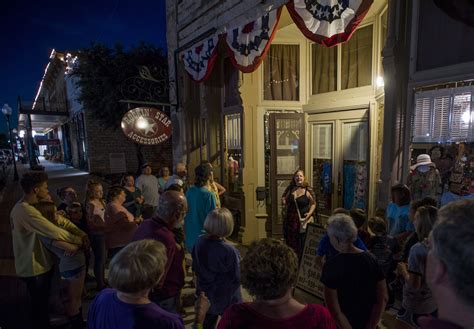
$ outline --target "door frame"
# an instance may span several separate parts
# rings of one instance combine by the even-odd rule
[[[306,173],[305,169],[306,165],[306,121],[304,113],[270,113],[269,120],[270,159],[270,181],[271,205],[271,231],[272,237],[281,237],[283,234],[283,225],[278,223],[280,212],[279,206],[280,206],[281,195],[278,195],[278,191],[276,182],[279,180],[291,180],[293,177],[293,173],[289,174],[277,174],[277,155],[276,120],[287,119],[299,119],[301,122],[301,127],[299,143],[299,169],[302,169]]]
[[[367,123],[367,138],[368,142],[367,149],[367,164],[368,168],[367,177],[367,193],[366,210],[367,214],[371,214],[373,206],[372,197],[372,191],[375,187],[371,179],[374,168],[372,164],[373,151],[371,145],[372,144],[373,132],[372,124],[373,122],[371,106],[362,108],[348,109],[319,113],[313,113],[309,114],[307,122],[308,135],[308,154],[306,167],[312,169],[308,171],[308,180],[313,183],[313,172],[312,167],[314,138],[313,133],[313,126],[317,124],[333,123],[332,140],[332,157],[334,165],[332,172],[333,191],[332,200],[332,210],[342,205],[341,201],[342,195],[337,194],[338,187],[342,185],[343,134],[342,128],[344,123],[357,122],[365,120]]]

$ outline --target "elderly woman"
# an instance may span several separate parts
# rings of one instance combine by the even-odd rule
[[[287,328],[319,328],[324,329],[328,328],[335,329],[335,324],[326,308],[321,305],[315,304],[303,305],[293,298],[292,293],[297,278],[298,262],[296,254],[291,248],[277,240],[267,238],[253,243],[241,263],[241,278],[242,284],[255,299],[252,303],[234,304],[225,311],[218,325],[218,329],[233,328],[245,328],[249,329],[264,328],[280,329]]]
[[[357,238],[357,229],[351,217],[344,214],[336,214],[329,218],[327,230],[331,244],[340,253],[325,262],[320,280],[325,286],[324,291],[325,301],[339,328],[344,329],[348,328],[359,329],[376,328],[386,304],[388,297],[384,276],[375,259],[370,253],[357,248],[353,244]]]
[[[158,283],[164,272],[167,258],[165,248],[163,244],[154,240],[141,240],[129,244],[118,253],[110,262],[109,283],[113,289],[104,289],[95,299],[90,306],[88,314],[88,329],[100,329],[105,328],[112,329],[157,328],[184,329],[183,321],[177,314],[169,313],[150,301],[148,297],[150,291]],[[203,315],[198,312],[198,320],[202,324]],[[201,311],[207,311],[206,306]]]
[[[435,314],[437,307],[434,297],[426,282],[426,263],[428,252],[428,237],[437,219],[437,208],[432,206],[421,206],[416,212],[414,221],[418,242],[411,247],[408,258],[408,264],[404,263],[399,263],[397,267],[397,273],[404,278],[402,306],[397,315],[397,328],[418,328],[417,319],[424,315]]]
[[[105,210],[105,241],[109,257],[112,257],[132,240],[134,234],[137,228],[137,224],[141,222],[141,217],[136,218],[122,205],[125,201],[126,197],[124,189],[119,186],[114,186],[109,189],[108,194],[108,198],[109,202]]]
[[[207,233],[199,237],[192,251],[193,267],[197,277],[197,291],[204,291],[210,300],[211,306],[206,316],[204,323],[204,329],[210,328],[214,328],[219,315],[222,315],[225,309],[232,304],[242,302],[242,298],[240,288],[240,255],[237,249],[232,245],[225,241],[226,237],[230,236],[234,227],[232,214],[227,208],[217,208],[208,214],[204,223],[204,228]]]

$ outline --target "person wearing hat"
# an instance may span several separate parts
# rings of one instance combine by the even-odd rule
[[[152,170],[150,164],[146,163],[142,166],[142,173],[136,180],[135,184],[137,188],[141,190],[144,198],[143,213],[143,218],[151,217],[155,211],[158,205],[159,197],[159,186],[158,179],[152,174]]]
[[[410,189],[412,200],[418,200],[427,197],[431,197],[438,201],[439,201],[442,190],[441,177],[438,170],[428,154],[420,154],[417,158],[415,164],[411,166],[411,168],[407,183]]]

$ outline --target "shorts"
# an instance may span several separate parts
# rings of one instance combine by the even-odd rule
[[[435,317],[437,316],[437,310],[431,313],[427,314],[420,314],[414,313],[405,309],[402,307],[398,312],[396,318],[396,319],[405,323],[409,325],[413,328],[419,328],[417,322],[420,317],[427,316],[431,315]]]
[[[69,280],[73,280],[78,278],[85,267],[83,264],[82,266],[78,267],[78,268],[61,272],[60,273],[61,277],[64,279]]]

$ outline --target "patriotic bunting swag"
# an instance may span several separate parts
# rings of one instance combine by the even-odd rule
[[[182,53],[185,69],[190,76],[194,81],[199,82],[204,81],[210,74],[215,61],[217,57],[217,46],[219,37],[217,34],[207,38],[201,43],[193,46]]]
[[[226,40],[228,51],[231,59],[235,67],[245,73],[253,72],[260,64],[264,58],[268,50],[276,30],[277,25],[281,14],[281,8],[269,12],[259,18],[247,24],[232,28],[227,31]]]
[[[359,24],[367,13],[373,1],[372,0],[294,0],[287,4],[288,10],[294,22],[305,36],[311,40],[329,47],[348,40]]]

